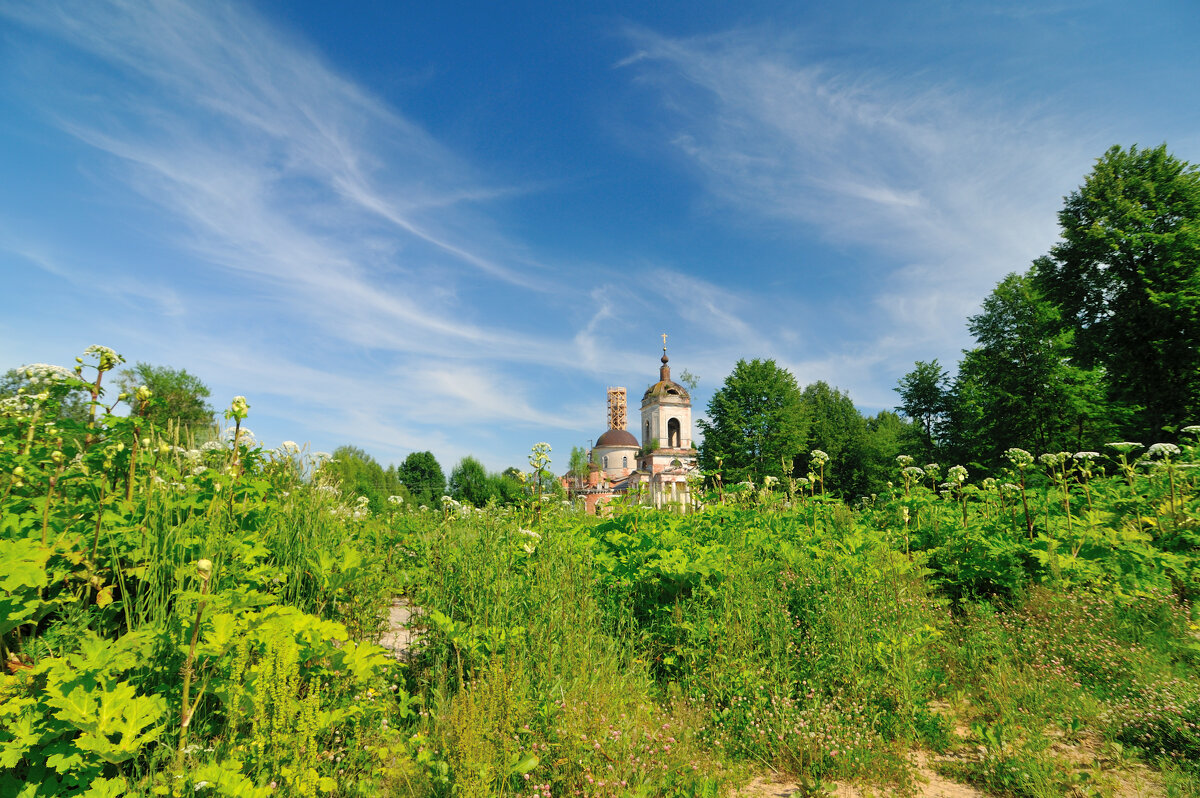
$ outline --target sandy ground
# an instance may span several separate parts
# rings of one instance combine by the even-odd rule
[[[411,656],[412,647],[419,638],[420,632],[412,628],[412,619],[420,615],[420,611],[412,605],[406,597],[395,597],[389,609],[389,627],[379,641],[380,645],[390,650],[397,659],[406,660]]]
[[[841,783],[829,794],[836,798],[881,798],[885,796],[912,796],[916,798],[985,798],[985,794],[968,785],[951,781],[933,770],[925,753],[917,750],[911,756],[915,777],[914,789],[910,792],[883,788],[873,788]],[[745,798],[802,798],[804,794],[796,783],[765,778],[758,778],[737,792],[733,795]]]

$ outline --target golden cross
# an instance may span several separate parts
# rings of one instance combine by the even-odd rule
[[[664,352],[666,348],[667,338],[668,337],[666,333],[663,333],[662,335]]]

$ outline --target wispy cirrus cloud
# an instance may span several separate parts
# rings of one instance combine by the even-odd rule
[[[227,319],[236,325],[250,362],[297,364],[305,351],[356,350],[386,361],[403,394],[348,385],[333,367],[286,379],[291,398],[318,409],[341,406],[349,389],[361,405],[363,427],[389,432],[397,446],[418,446],[431,440],[420,424],[438,424],[430,408],[454,408],[457,423],[527,422],[538,416],[553,427],[569,421],[530,405],[528,383],[497,376],[493,363],[516,363],[538,368],[588,368],[571,349],[525,331],[524,319],[574,289],[531,259],[524,245],[509,240],[489,218],[485,205],[525,190],[522,186],[496,185],[396,109],[341,75],[306,44],[282,33],[243,5],[223,2],[51,2],[6,4],[0,14],[39,34],[13,48],[17,65],[54,64],[56,87],[32,100],[53,125],[108,158],[93,173],[133,190],[157,245],[180,256],[166,274],[144,264],[105,284],[136,302],[155,298],[169,314],[185,316],[186,337],[172,343],[172,359],[202,364],[222,336],[212,328]],[[223,358],[221,369],[240,378],[239,392],[272,392],[271,369],[235,369]],[[456,381],[424,364],[433,355],[447,356],[464,378]],[[69,274],[95,267],[70,266],[83,255],[62,246],[55,258]],[[38,251],[39,244],[14,233],[3,244],[12,251]],[[482,288],[494,302],[483,308],[461,295]],[[185,305],[170,282],[189,274]],[[157,321],[142,317],[145,341],[154,341]],[[423,420],[405,425],[384,423],[398,416]],[[340,371],[358,366],[341,356]]]
[[[869,356],[857,351],[863,342],[847,347],[845,370],[826,357],[816,362],[832,371],[854,375],[855,395],[873,394],[857,362],[878,360],[894,369],[897,363],[953,353],[964,344],[963,319],[1005,272],[1023,269],[1056,238],[1055,213],[1061,198],[1086,170],[1094,147],[1043,104],[1021,106],[955,86],[952,79],[930,79],[928,75],[883,74],[864,68],[806,58],[811,49],[795,36],[756,27],[691,38],[675,38],[638,28],[627,32],[635,53],[619,64],[658,95],[671,120],[667,144],[705,187],[715,214],[798,225],[840,247],[850,246],[873,253],[877,265],[852,276],[823,275],[812,285],[814,298],[859,296],[855,309],[841,311],[838,324],[859,324],[873,339]],[[840,279],[858,281],[859,285],[837,287]]]

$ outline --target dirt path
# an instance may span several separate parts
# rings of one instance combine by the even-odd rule
[[[971,786],[952,781],[934,771],[925,752],[915,751],[910,757],[914,770],[914,783],[912,791],[881,787],[875,788],[838,783],[830,795],[836,798],[882,798],[886,796],[911,796],[915,798],[985,798],[985,794]],[[804,794],[796,783],[766,778],[758,778],[733,794],[736,798],[803,798]]]
[[[393,599],[388,612],[388,628],[379,641],[380,645],[390,650],[397,659],[406,660],[411,658],[414,645],[420,637],[420,631],[415,629],[413,619],[420,616],[420,610],[413,605],[407,597],[401,596]]]

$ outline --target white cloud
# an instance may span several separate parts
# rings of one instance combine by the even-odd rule
[[[868,371],[853,364],[861,361],[892,370],[915,359],[952,353],[967,343],[964,319],[1005,272],[1024,269],[1056,239],[1056,212],[1061,196],[1078,182],[1090,162],[1061,120],[1038,108],[1016,107],[996,97],[982,98],[947,81],[933,82],[927,76],[883,75],[863,68],[804,60],[804,49],[773,30],[745,29],[695,38],[672,38],[642,29],[628,33],[637,53],[621,63],[656,92],[676,125],[669,144],[693,170],[723,214],[732,210],[736,219],[775,219],[781,227],[798,224],[840,247],[851,246],[874,260],[861,285],[842,286],[860,297],[857,322],[876,340],[869,355],[857,355],[861,341],[819,364],[827,373],[848,373],[856,397],[879,394]],[[836,323],[854,323],[855,311],[841,312]],[[814,293],[828,298],[827,286],[816,284]]]

